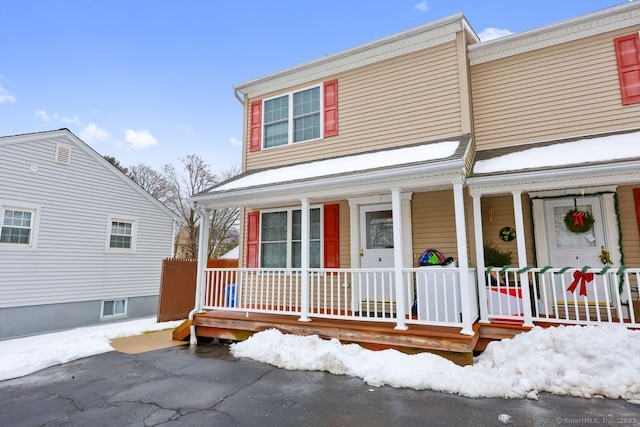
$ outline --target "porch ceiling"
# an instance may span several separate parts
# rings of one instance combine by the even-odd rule
[[[194,196],[190,200],[203,207],[230,207],[247,206],[256,207],[297,202],[304,196],[317,202],[350,197],[384,194],[395,188],[407,191],[430,190],[449,188],[455,183],[463,183],[465,176],[465,162],[470,146],[470,135],[462,135],[398,148],[375,151],[247,172]]]
[[[595,186],[628,184],[640,182],[640,127],[623,131],[590,135],[572,138],[517,145],[477,152],[471,175],[467,181],[471,194],[497,194],[515,191],[533,191],[557,189],[580,188]]]

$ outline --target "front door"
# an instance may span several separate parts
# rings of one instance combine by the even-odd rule
[[[602,268],[600,257],[602,251],[601,246],[607,247],[604,236],[604,227],[599,197],[576,197],[578,198],[549,200],[545,202],[545,212],[546,218],[550,265],[561,268],[567,266],[580,269],[587,265],[593,268]],[[592,213],[594,220],[594,225],[592,229],[584,233],[574,233],[567,228],[564,221],[565,215],[576,207],[581,210],[586,210]]]
[[[392,207],[389,203],[382,205],[378,205],[362,206],[360,212],[360,219],[361,229],[360,233],[361,257],[361,268],[393,268],[394,264],[394,245],[393,226]]]
[[[392,208],[390,204],[360,206],[360,268],[374,270],[370,272],[364,272],[358,276],[356,292],[356,300],[360,302],[361,306],[355,310],[360,310],[368,316],[377,317],[388,317],[395,309],[394,271],[377,271],[372,269],[389,269],[394,268],[394,241]]]
[[[608,247],[605,237],[602,210],[599,197],[579,197],[567,199],[557,199],[545,201],[545,212],[550,265],[557,268],[570,267],[577,269],[581,269],[587,266],[598,269],[603,267],[600,257],[603,248]],[[594,223],[592,229],[582,233],[575,233],[568,229],[565,223],[565,215],[575,208],[584,211],[589,211],[593,215]],[[551,295],[556,295],[557,304],[566,301],[573,301],[578,294],[577,290],[573,294],[559,287],[567,288],[558,280],[558,288]],[[611,292],[610,288],[605,290],[603,282],[599,281],[595,294],[599,295],[599,299],[603,300],[605,292]],[[572,283],[573,270],[568,270],[565,280],[566,285]],[[594,301],[594,292],[589,290],[587,300],[590,302]]]

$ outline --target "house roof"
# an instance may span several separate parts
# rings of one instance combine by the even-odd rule
[[[396,148],[379,150],[273,168],[250,171],[193,196],[191,200],[201,205],[222,206],[255,206],[272,203],[286,203],[298,200],[302,196],[331,199],[359,195],[378,194],[382,191],[392,188],[413,189],[432,189],[449,187],[455,182],[463,182],[465,173],[465,161],[471,153],[470,147],[471,135],[461,135],[455,137],[440,139]]]
[[[468,46],[468,51],[470,64],[474,65],[566,42],[640,24],[640,1],[630,1],[622,4],[554,23],[531,30]]]
[[[101,155],[66,128],[61,129],[7,136],[0,136],[0,146],[46,140],[57,139],[63,139],[81,150],[114,175],[115,179],[120,179],[135,191],[155,205],[165,214],[170,217],[177,220],[177,215],[166,206],[128,177],[116,167],[109,162]]]
[[[480,193],[508,191],[513,188],[527,189],[529,185],[540,189],[556,187],[585,187],[595,185],[630,183],[640,181],[640,127],[614,132],[602,133],[562,139],[536,142],[493,149],[478,151],[467,183],[472,190]]]
[[[238,91],[251,98],[275,91],[306,83],[369,64],[406,54],[455,40],[456,33],[464,30],[469,35],[471,44],[480,40],[461,12],[392,35],[333,54],[328,55],[298,65],[238,84],[233,86],[237,96]]]

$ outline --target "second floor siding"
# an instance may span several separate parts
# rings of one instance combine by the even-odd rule
[[[276,166],[410,144],[463,133],[464,128],[461,101],[459,63],[466,64],[464,56],[460,57],[458,43],[464,43],[459,36],[457,41],[450,41],[433,47],[353,69],[314,83],[319,85],[329,80],[337,80],[338,135],[314,140],[275,147],[253,152],[249,150],[249,144],[245,144],[245,170]],[[250,104],[256,99],[247,101],[246,115],[245,140],[250,140]],[[278,95],[274,92],[263,99]]]
[[[471,75],[476,144],[478,150],[552,139],[557,139],[635,127],[640,123],[640,104],[622,105],[614,38],[640,31],[640,26],[633,26],[498,59],[471,66]]]

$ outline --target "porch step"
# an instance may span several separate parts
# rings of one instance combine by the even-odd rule
[[[190,332],[191,320],[187,319],[176,328],[175,328],[172,334],[172,339],[179,341],[188,341],[190,336]]]
[[[509,339],[521,333],[531,330],[531,327],[526,327],[521,324],[513,323],[498,323],[482,324],[478,323],[479,329],[479,338],[474,350],[477,351],[484,351],[490,342],[505,339]]]
[[[241,341],[246,339],[255,333],[269,329],[276,328],[284,333],[300,335],[316,335],[325,339],[335,338],[344,343],[357,343],[367,348],[378,350],[391,348],[408,353],[431,352],[447,358],[460,365],[473,364],[473,351],[479,336],[477,326],[473,336],[460,334],[460,328],[434,326],[410,325],[408,331],[394,330],[395,322],[374,322],[316,318],[309,322],[300,322],[296,316],[211,310],[204,313],[196,314],[193,321],[198,336]]]

